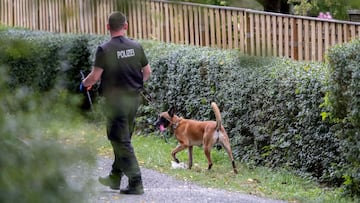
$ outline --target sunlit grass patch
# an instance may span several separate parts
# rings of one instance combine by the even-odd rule
[[[290,171],[283,169],[272,169],[264,167],[253,167],[236,161],[237,168],[239,172],[237,175],[233,173],[230,161],[228,156],[224,149],[218,150],[214,148],[211,153],[213,161],[213,166],[211,170],[207,170],[207,160],[204,154],[202,147],[194,147],[193,154],[193,167],[191,170],[185,169],[171,169],[171,163],[172,159],[171,154],[172,149],[176,147],[177,141],[173,138],[165,140],[163,137],[153,134],[144,136],[140,135],[134,135],[132,143],[140,165],[143,167],[156,170],[163,173],[173,176],[180,180],[193,182],[205,187],[223,189],[231,191],[246,193],[269,198],[285,200],[291,202],[357,202],[357,200],[353,200],[347,199],[341,196],[341,190],[336,188],[329,188],[323,187],[309,178],[303,178]],[[95,150],[100,155],[112,157],[112,149],[106,137],[104,125],[96,125],[82,121],[64,130],[63,137],[73,142],[83,144]],[[187,150],[178,153],[179,160],[187,164],[188,160]]]
[[[231,191],[235,191],[265,197],[284,200],[292,202],[357,202],[341,197],[341,189],[325,188],[308,178],[303,178],[298,176],[294,173],[284,169],[272,169],[264,167],[251,167],[239,162],[236,163],[239,173],[237,175],[233,173],[229,157],[223,149],[219,151],[214,148],[211,153],[214,165],[211,171],[207,170],[207,160],[201,147],[194,147],[193,154],[193,167],[191,170],[185,169],[171,169],[171,151],[177,144],[176,139],[170,138],[167,143],[163,138],[153,135],[148,136],[133,136],[133,143],[139,162],[144,167],[153,169],[173,176],[180,180],[195,182],[206,187],[223,189]],[[178,157],[181,162],[187,163],[188,159],[187,149],[178,153]]]

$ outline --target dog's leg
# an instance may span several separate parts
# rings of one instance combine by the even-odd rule
[[[228,139],[225,139],[223,143],[224,148],[228,154],[230,159],[232,162],[232,166],[235,174],[239,173],[238,172],[236,168],[235,163],[232,152],[230,144]]]
[[[213,164],[211,158],[211,145],[207,146],[209,145],[204,145],[204,152],[208,160],[208,170],[209,170],[211,169]]]
[[[178,152],[183,150],[187,148],[187,146],[179,144],[174,150],[173,148],[172,154],[171,152],[173,158],[176,163],[180,163],[180,162],[176,157],[176,153],[178,153]]]
[[[189,149],[188,153],[189,151],[188,155],[189,155],[188,159],[189,157],[188,164],[188,169],[191,169],[192,167],[193,156],[192,155],[193,150],[193,146],[189,146],[188,151]]]

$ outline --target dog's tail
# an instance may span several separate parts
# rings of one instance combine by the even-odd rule
[[[211,105],[215,114],[216,120],[216,131],[219,131],[221,127],[221,116],[220,111],[216,103],[214,102],[212,102]]]

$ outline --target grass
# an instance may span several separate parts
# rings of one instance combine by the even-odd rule
[[[232,170],[230,161],[224,150],[212,150],[213,168],[209,172],[207,169],[207,161],[204,155],[201,147],[195,147],[193,155],[194,158],[192,170],[182,169],[171,169],[171,158],[170,151],[178,144],[174,138],[170,138],[167,143],[161,136],[154,134],[146,136],[133,135],[133,144],[139,162],[142,167],[153,169],[165,174],[173,176],[181,180],[190,181],[206,187],[215,188],[219,188],[231,191],[235,191],[274,199],[285,200],[291,202],[334,202],[341,203],[358,202],[360,199],[352,200],[341,196],[341,189],[323,187],[310,179],[302,178],[289,171],[282,169],[271,169],[264,167],[250,167],[245,164],[236,162],[239,174],[235,175]],[[104,125],[98,124],[93,124],[84,121],[76,123],[60,124],[56,123],[48,126],[50,128],[57,129],[62,131],[60,141],[69,144],[82,145],[86,145],[97,154],[99,155],[112,157],[112,149],[105,135],[105,130]],[[181,162],[187,162],[187,150],[177,154]]]
[[[237,162],[237,166],[239,174],[235,175],[232,170],[231,164],[227,155],[223,149],[219,151],[215,149],[211,153],[214,164],[211,171],[207,171],[207,161],[200,147],[194,147],[194,165],[192,170],[180,169],[171,169],[171,157],[170,152],[177,144],[174,139],[170,139],[169,143],[165,143],[164,139],[158,136],[152,135],[148,136],[138,136],[134,137],[133,142],[138,159],[140,163],[143,167],[154,169],[163,173],[168,174],[182,180],[195,182],[206,187],[225,189],[231,191],[236,191],[254,195],[276,199],[286,200],[290,202],[352,202],[351,200],[341,197],[341,189],[325,188],[320,186],[310,179],[301,178],[293,173],[282,169],[271,169],[263,167],[259,167],[253,168],[241,163]],[[182,161],[187,162],[187,150],[179,153],[178,158]]]

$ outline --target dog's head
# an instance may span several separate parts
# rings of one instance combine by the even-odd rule
[[[176,108],[172,107],[166,112],[164,112],[160,113],[156,122],[155,125],[161,132],[165,131],[165,129],[169,127],[175,114],[175,109]]]

